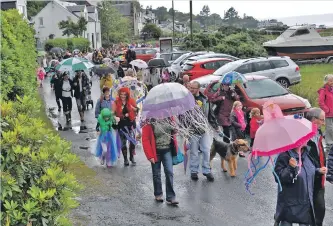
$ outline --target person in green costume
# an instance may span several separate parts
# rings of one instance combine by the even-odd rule
[[[100,158],[101,164],[104,165],[106,161],[106,166],[109,167],[116,165],[117,160],[119,155],[117,145],[116,139],[115,132],[112,127],[117,124],[116,120],[113,114],[110,109],[106,108],[104,108],[101,112],[98,117],[98,122],[96,126],[96,130],[99,134],[97,142],[96,151],[96,156]]]

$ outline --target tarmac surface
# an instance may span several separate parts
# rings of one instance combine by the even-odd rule
[[[154,200],[151,167],[144,154],[139,144],[136,156],[137,166],[124,167],[122,155],[117,166],[109,169],[100,165],[99,161],[93,155],[96,139],[94,110],[89,105],[89,109],[85,114],[85,123],[80,122],[75,100],[73,97],[72,126],[66,126],[65,118],[62,112],[58,114],[54,93],[50,88],[49,77],[44,82],[44,87],[41,92],[46,104],[46,110],[54,126],[59,132],[62,137],[72,142],[72,151],[79,156],[83,163],[93,170],[94,174],[90,174],[90,179],[84,184],[85,188],[79,198],[80,206],[73,211],[71,215],[74,225],[97,226],[109,225],[113,226],[124,225],[151,225],[176,226],[180,225],[239,226],[272,226],[274,222],[273,218],[275,210],[277,193],[277,187],[270,166],[261,172],[251,190],[255,195],[250,195],[246,190],[244,184],[244,176],[247,169],[247,160],[243,158],[239,159],[237,176],[232,178],[221,170],[219,157],[214,158],[212,171],[215,177],[215,182],[210,182],[201,174],[198,181],[191,181],[189,171],[185,175],[183,163],[174,167],[174,187],[179,203],[178,207],[169,206],[165,203],[156,203]],[[324,226],[333,226],[333,184],[326,183],[326,214]],[[95,104],[100,95],[98,78],[93,78],[92,97]],[[162,170],[162,177],[163,189],[165,189],[164,176]]]

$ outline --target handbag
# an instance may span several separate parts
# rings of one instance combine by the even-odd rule
[[[173,164],[173,165],[177,165],[183,162],[184,160],[184,156],[180,149],[178,147],[178,151],[176,156],[173,156],[172,160]]]

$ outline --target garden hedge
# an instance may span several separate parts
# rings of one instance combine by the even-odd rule
[[[47,127],[46,123],[41,118],[44,112],[36,91],[36,56],[34,34],[26,21],[22,19],[17,10],[1,11],[2,46],[1,55],[2,59],[1,64],[2,69],[1,124],[1,192],[0,196],[1,204],[1,225],[20,226],[30,226],[71,225],[67,217],[70,210],[79,204],[75,201],[76,194],[79,190],[80,186],[74,176],[68,171],[68,167],[78,161],[77,157],[70,150],[70,143],[61,139],[59,135]],[[10,91],[15,87],[22,89],[18,96],[12,100]]]
[[[54,39],[49,39],[45,44],[45,51],[48,51],[54,47],[59,47],[65,50],[65,49],[69,49],[71,51],[75,50],[73,49],[78,49],[81,51],[87,51],[90,46],[90,43],[88,39],[84,38],[58,38]]]

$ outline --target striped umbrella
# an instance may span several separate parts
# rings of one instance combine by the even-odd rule
[[[57,65],[56,70],[63,71],[73,71],[86,70],[94,67],[95,65],[90,62],[86,59],[77,57],[72,57],[62,61]]]

